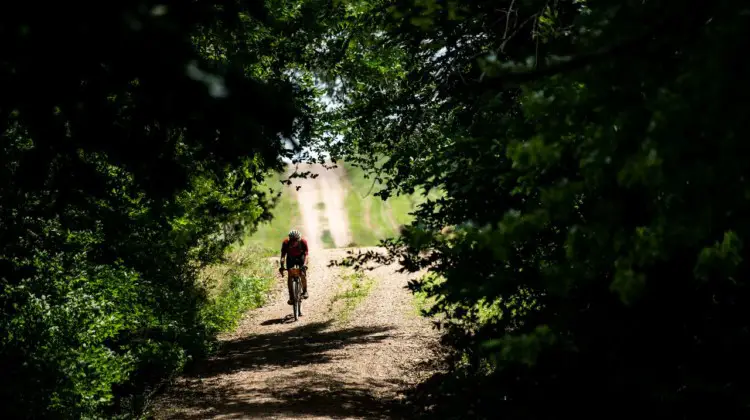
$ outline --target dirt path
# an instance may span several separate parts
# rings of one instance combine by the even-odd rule
[[[348,321],[341,322],[335,311],[329,311],[330,303],[341,284],[342,269],[326,267],[328,260],[345,256],[345,250],[325,250],[311,258],[309,297],[303,305],[303,316],[296,324],[285,319],[291,312],[283,293],[277,293],[272,304],[249,314],[235,332],[222,338],[223,344],[220,352],[206,363],[178,380],[157,406],[157,418],[167,419],[282,418],[400,418],[403,407],[399,400],[400,391],[414,385],[431,372],[416,367],[420,362],[432,358],[437,344],[437,335],[426,320],[416,316],[410,294],[404,288],[407,282],[406,276],[395,272],[396,266],[385,266],[368,273],[375,281],[370,295],[354,309]]]
[[[325,227],[331,234],[335,247],[339,248],[347,246],[352,240],[348,223],[348,217],[345,206],[345,196],[346,190],[341,183],[341,173],[344,168],[327,169],[321,165],[310,165],[306,164],[299,167],[299,171],[310,171],[318,176],[313,179],[294,179],[294,185],[302,187],[297,191],[297,200],[299,204],[304,226],[302,232],[312,249],[321,249],[323,246],[321,237]],[[318,207],[321,202],[323,204],[322,208]]]
[[[406,416],[400,394],[432,373],[422,362],[435,358],[434,352],[438,347],[438,338],[429,321],[418,316],[414,307],[411,294],[405,289],[409,277],[396,272],[398,265],[379,267],[367,273],[374,281],[370,293],[343,319],[337,310],[342,302],[333,303],[335,294],[350,284],[342,278],[350,269],[327,266],[330,260],[345,257],[345,249],[323,249],[321,241],[323,227],[328,228],[337,247],[346,246],[351,240],[344,203],[345,189],[342,184],[342,169],[328,171],[319,166],[299,168],[321,174],[315,179],[294,181],[302,187],[297,193],[304,225],[302,230],[310,245],[309,298],[303,305],[303,316],[298,322],[290,322],[291,308],[286,302],[285,281],[279,278],[273,299],[269,305],[247,314],[237,330],[220,338],[222,346],[216,355],[179,378],[155,404],[154,417],[159,419],[316,418],[398,418]]]
[[[301,187],[296,192],[297,199],[299,206],[303,224],[301,231],[311,249],[323,249],[321,237],[322,230],[320,226],[318,211],[316,207],[319,202],[323,201],[320,193],[319,182],[315,179],[308,178],[306,179],[297,178],[293,180],[293,185]],[[299,171],[302,172],[310,170],[314,173],[321,172],[310,165],[300,165]]]
[[[348,216],[345,205],[345,189],[341,183],[339,174],[344,170],[341,166],[336,168],[327,170],[323,168],[319,169],[320,176],[318,177],[320,194],[325,205],[325,212],[328,223],[328,227],[336,247],[341,248],[348,246],[352,240],[348,223]]]

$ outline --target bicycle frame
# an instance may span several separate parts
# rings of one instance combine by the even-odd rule
[[[301,314],[301,303],[302,299],[301,294],[301,277],[302,269],[297,266],[287,269],[290,279],[291,277],[292,282],[292,295],[293,315],[296,322]]]

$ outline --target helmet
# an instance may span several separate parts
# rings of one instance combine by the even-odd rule
[[[297,230],[294,229],[290,231],[288,235],[290,239],[299,240],[301,236],[300,232]]]

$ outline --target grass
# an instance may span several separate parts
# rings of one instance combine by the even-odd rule
[[[330,230],[326,229],[325,229],[322,234],[321,236],[321,240],[325,248],[335,248],[335,243],[331,234]]]
[[[377,197],[371,197],[370,204],[370,219],[376,233],[379,238],[383,238],[395,236],[395,230],[385,212],[388,211],[387,203]]]
[[[274,268],[265,255],[264,248],[245,243],[229,252],[223,263],[217,264],[204,269],[200,277],[209,294],[209,305],[204,309],[203,314],[210,326],[216,330],[222,332],[230,331],[236,327],[245,312],[263,305],[267,300],[269,291],[274,281]]]
[[[416,209],[416,200],[409,196],[397,196],[388,200],[388,204],[391,208],[391,212],[397,224],[401,226],[406,225],[412,222],[414,218],[410,213]]]
[[[350,188],[345,199],[345,204],[349,226],[352,236],[352,245],[357,246],[365,246],[377,244],[379,240],[377,236],[367,224],[363,215],[365,211],[362,200],[355,189]]]
[[[409,196],[400,196],[392,197],[385,201],[372,194],[381,188],[379,183],[373,184],[373,180],[365,177],[365,173],[362,169],[343,163],[349,183],[349,190],[345,200],[353,242],[360,246],[370,246],[377,245],[380,240],[398,235],[398,226],[410,223],[413,218],[409,213],[414,210],[413,199]]]
[[[265,184],[276,192],[281,190],[282,194],[273,211],[274,218],[268,222],[261,224],[255,232],[230,248],[224,262],[205,268],[199,278],[208,292],[210,303],[203,312],[210,326],[218,331],[229,331],[235,328],[245,312],[261,306],[265,303],[270,289],[275,279],[275,266],[268,261],[268,257],[278,255],[282,241],[292,227],[298,226],[301,219],[293,188],[280,184],[282,174],[273,174],[266,179]]]
[[[435,297],[428,297],[426,292],[422,291],[413,293],[412,304],[414,310],[414,314],[420,316],[424,316],[425,312],[432,308],[435,303]],[[433,284],[437,285],[443,281],[443,279],[434,273],[427,273],[422,279],[424,283],[429,285]]]
[[[356,271],[341,276],[341,290],[333,297],[330,306],[331,310],[335,306],[340,306],[336,314],[338,320],[342,322],[348,320],[356,307],[361,302],[368,296],[371,291],[374,281],[372,278],[367,276],[361,272]]]
[[[347,246],[353,247],[378,245],[380,240],[398,235],[400,226],[413,222],[413,217],[410,213],[422,202],[428,198],[437,198],[439,194],[431,191],[427,194],[420,190],[413,194],[390,197],[386,202],[372,194],[381,187],[377,183],[373,186],[373,180],[365,177],[365,172],[361,169],[343,162],[342,166],[349,182],[344,184],[348,189],[345,198],[345,204],[352,240]],[[278,255],[281,242],[292,227],[300,228],[302,220],[296,200],[293,187],[280,185],[281,174],[275,174],[266,179],[266,185],[277,191],[282,189],[282,196],[273,211],[274,218],[269,222],[261,224],[256,232],[246,237],[246,242],[263,250],[266,256]],[[323,232],[322,243],[328,248],[334,247],[330,233]],[[323,202],[317,202],[315,208],[322,212],[327,205]],[[321,224],[326,222],[325,216],[321,213]]]
[[[413,297],[412,301],[414,310],[414,314],[420,316],[424,316],[425,312],[428,311],[432,304],[433,299],[427,297],[426,293],[422,292],[413,293]]]
[[[261,248],[266,256],[278,255],[282,241],[287,235],[289,230],[294,227],[300,228],[301,222],[301,217],[293,188],[280,183],[281,175],[275,174],[266,179],[266,184],[278,192],[281,188],[282,194],[277,204],[273,210],[273,219],[269,222],[264,223],[259,226],[258,230],[247,237],[245,242],[257,248]]]
[[[353,242],[359,246],[370,246],[377,245],[381,239],[397,236],[401,226],[409,224],[415,219],[412,213],[420,204],[428,199],[435,199],[441,196],[440,192],[434,191],[425,192],[421,189],[410,195],[391,196],[385,201],[372,194],[383,187],[378,183],[373,184],[373,179],[366,178],[364,170],[343,162],[343,167],[346,172],[349,183],[349,189],[345,201]]]
[[[477,326],[484,325],[498,321],[502,315],[503,311],[503,303],[499,300],[489,300],[482,298],[469,307],[457,303],[451,304],[444,308],[449,313],[470,311],[476,317],[473,323]],[[434,306],[437,298],[434,296],[428,297],[427,293],[423,291],[413,292],[412,303],[415,315],[422,316]],[[421,280],[428,287],[437,286],[444,282],[445,278],[435,273],[426,273]],[[437,319],[444,319],[446,313],[439,313],[434,317]],[[523,305],[525,309],[531,310],[531,305]]]

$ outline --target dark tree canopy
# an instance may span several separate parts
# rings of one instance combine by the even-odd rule
[[[145,1],[102,5],[55,3],[40,10],[36,3],[2,6],[0,32],[5,47],[0,65],[0,116],[3,165],[0,170],[0,345],[3,411],[8,418],[42,417],[75,418],[137,413],[143,403],[140,396],[187,361],[204,353],[216,329],[205,311],[205,294],[196,281],[197,269],[220,258],[225,248],[269,215],[273,197],[261,184],[270,170],[281,168],[280,157],[292,155],[283,138],[305,138],[310,131],[311,91],[285,74],[286,57],[270,47],[282,39],[274,34],[274,11],[259,2]]]
[[[595,415],[600,405],[617,411],[615,417],[646,413],[680,419],[721,412],[729,416],[748,415],[748,290],[743,245],[750,233],[747,187],[747,107],[740,98],[749,90],[743,53],[748,46],[748,11],[742,2],[594,1],[380,2],[348,20],[337,39],[347,41],[340,50],[319,55],[330,80],[339,80],[341,105],[331,117],[331,128],[346,136],[332,151],[369,169],[388,184],[381,195],[412,191],[417,187],[441,189],[443,197],[423,204],[416,220],[389,248],[410,270],[428,266],[435,275],[412,286],[438,299],[430,313],[446,315],[446,342],[454,347],[457,384],[445,382],[436,414],[464,416],[468,405],[489,417],[536,418]],[[376,9],[391,12],[374,19]],[[468,400],[450,400],[451,392]]]
[[[137,414],[155,385],[207,351],[216,331],[196,270],[219,259],[228,246],[269,216],[274,197],[262,184],[267,174],[300,151],[285,147],[289,138],[366,168],[385,185],[379,196],[437,189],[441,195],[420,205],[414,223],[385,245],[407,270],[429,269],[431,273],[410,287],[435,299],[428,313],[440,316],[453,370],[418,389],[412,400],[430,416],[495,418],[630,417],[647,413],[668,418],[747,417],[750,391],[747,267],[744,243],[750,235],[747,151],[747,59],[750,10],[744,2],[571,0],[427,1],[376,0],[229,2],[118,2],[101,7],[55,4],[41,11],[36,4],[2,6],[0,32],[5,48],[0,68],[3,164],[0,173],[0,348],[6,417],[107,418]],[[327,107],[319,100],[326,94],[334,103]]]

